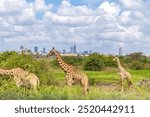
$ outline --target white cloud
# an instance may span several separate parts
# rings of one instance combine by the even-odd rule
[[[46,4],[44,0],[37,0],[32,3],[28,3],[24,0],[1,0],[0,3],[0,40],[2,40],[0,44],[2,50],[6,49],[6,45],[2,47],[5,43],[9,49],[15,49],[22,44],[28,47],[32,47],[32,48],[36,45],[49,47],[49,45],[56,46],[60,49],[64,48],[69,49],[70,43],[77,42],[78,48],[83,49],[96,51],[117,53],[117,48],[121,46],[129,49],[126,49],[126,52],[140,50],[147,53],[150,53],[149,49],[150,37],[150,28],[149,30],[150,22],[150,16],[148,10],[149,8],[147,4],[141,0],[121,0],[117,3],[104,1],[96,8],[92,9],[85,5],[81,6],[75,6],[71,4],[68,0],[63,0],[61,4],[57,9],[53,10],[55,6],[52,4]],[[50,43],[54,41],[56,43]],[[63,44],[59,43],[65,43]]]
[[[131,22],[131,11],[123,11],[120,17],[120,19],[121,23],[126,24],[130,22]]]
[[[57,13],[58,15],[67,16],[73,16],[88,15],[92,15],[94,13],[92,9],[90,9],[86,6],[85,5],[83,6],[73,6],[69,3],[71,2],[66,1],[62,1],[62,5],[58,8]]]
[[[22,9],[26,7],[27,5],[25,1],[23,0],[18,1],[20,0],[0,0],[0,14],[5,16],[10,15],[15,15],[19,13],[20,11],[20,9]]]
[[[23,9],[21,13],[15,17],[16,23],[16,24],[20,24],[24,25],[25,24],[26,25],[27,24],[31,25],[35,23],[35,14],[32,8],[26,8],[24,9]]]
[[[44,12],[49,10],[53,8],[53,5],[52,4],[46,5],[44,0],[35,0],[35,3],[33,5],[35,11],[38,12]]]
[[[107,13],[111,15],[118,15],[120,11],[120,10],[119,6],[113,3],[106,2],[102,3],[99,7],[99,9],[101,9],[105,11]]]
[[[120,2],[122,5],[123,6],[128,9],[138,9],[144,7],[142,6],[143,4],[143,0],[120,0]]]

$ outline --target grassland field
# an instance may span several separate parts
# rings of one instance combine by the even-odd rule
[[[89,78],[89,92],[88,96],[83,95],[83,93],[82,89],[80,85],[75,85],[71,87],[68,87],[65,82],[64,77],[65,75],[63,71],[59,69],[54,69],[53,72],[56,83],[53,84],[48,86],[46,85],[40,85],[38,92],[34,92],[33,90],[29,90],[22,87],[17,87],[12,79],[13,78],[7,77],[5,80],[4,78],[0,80],[0,99],[3,100],[5,99],[10,100],[10,99],[17,100],[45,100],[129,100],[127,99],[134,100],[146,100],[150,99],[150,88],[143,87],[139,87],[138,85],[141,80],[146,78],[148,79],[149,78],[150,80],[150,70],[130,70],[130,72],[132,76],[132,81],[134,85],[132,87],[129,93],[126,81],[124,81],[124,91],[122,94],[120,91],[120,82],[119,77],[116,71],[101,71],[97,72],[93,71],[85,71]]]

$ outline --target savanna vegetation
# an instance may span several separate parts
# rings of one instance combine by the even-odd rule
[[[64,61],[75,66],[75,67],[84,71],[88,75],[89,79],[90,90],[89,91],[89,95],[85,97],[80,86],[76,85],[72,86],[71,88],[66,85],[64,78],[65,75],[63,71],[60,69],[58,64],[54,58],[38,57],[34,56],[30,54],[29,55],[25,54],[19,54],[15,52],[5,52],[0,54],[0,68],[10,68],[20,67],[30,72],[35,73],[39,77],[40,81],[40,87],[38,93],[33,91],[34,90],[29,90],[23,87],[17,87],[14,82],[12,76],[0,76],[0,99],[55,99],[65,99],[63,100],[70,99],[97,99],[95,100],[102,99],[150,99],[150,87],[138,87],[139,82],[143,79],[150,79],[150,58],[143,55],[141,52],[129,54],[129,55],[119,57],[122,64],[132,75],[132,80],[134,84],[130,92],[128,92],[127,87],[126,80],[124,83],[125,90],[122,94],[120,91],[120,84],[119,77],[117,73],[118,71],[116,62],[113,61],[113,56],[110,55],[108,56],[96,53],[94,53],[86,57],[80,57],[82,56],[74,57],[63,57]]]

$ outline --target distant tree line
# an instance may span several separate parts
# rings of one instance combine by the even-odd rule
[[[117,67],[117,63],[113,61],[114,56],[110,55],[105,55],[97,53],[93,53],[88,56],[84,57],[78,56],[77,57],[73,56],[69,56],[63,57],[64,61],[71,64],[76,66],[77,67],[83,68],[84,70],[95,71],[99,71],[105,69],[106,67],[110,67],[114,68]],[[128,55],[124,56],[119,56],[120,61],[124,67],[128,67],[127,68],[135,70],[150,69],[150,57],[145,56],[142,52],[135,52],[137,53],[132,53]],[[56,60],[55,59],[51,61],[51,63],[53,66],[57,66],[57,67],[59,66]]]
[[[59,66],[56,60],[57,59],[52,59],[44,57],[38,58],[38,60],[35,56],[28,54],[30,55],[23,54],[19,54],[15,52],[3,52],[5,53],[0,53],[0,67],[6,67],[10,68],[17,67],[21,67],[30,71],[31,72],[37,73],[39,74],[41,72],[48,71],[51,67],[59,68]],[[103,70],[108,67],[114,68],[117,67],[117,63],[113,61],[113,56],[111,55],[105,55],[97,53],[93,53],[88,56],[65,56],[63,57],[64,61],[77,67],[81,69],[92,71],[98,71]],[[141,52],[135,52],[137,53],[132,53],[128,55],[124,56],[119,56],[120,61],[125,68],[127,68],[135,70],[150,69],[150,57],[143,55],[143,53]]]

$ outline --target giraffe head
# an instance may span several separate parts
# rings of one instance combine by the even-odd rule
[[[54,48],[54,46],[51,51],[50,49],[50,51],[47,55],[47,57],[55,55],[55,51],[56,51]]]

